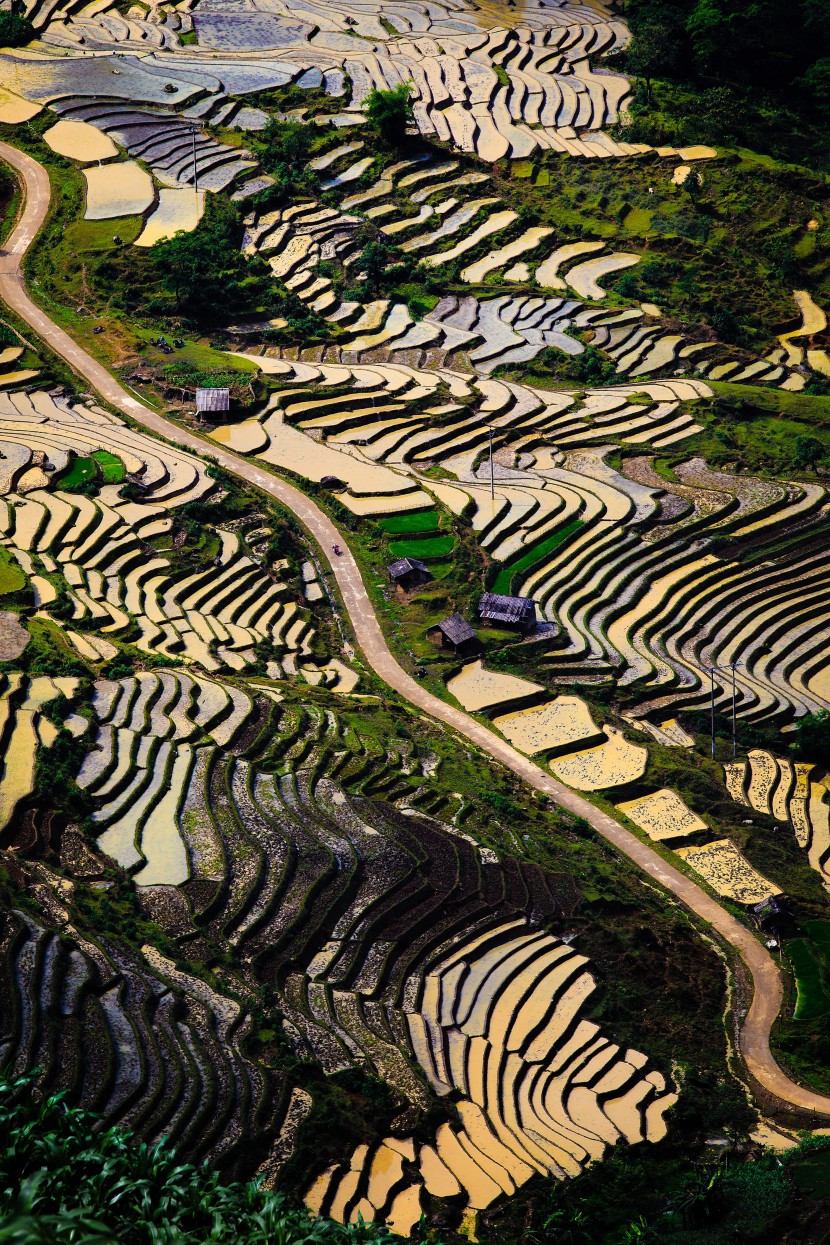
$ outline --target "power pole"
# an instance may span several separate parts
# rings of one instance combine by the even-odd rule
[[[733,662],[731,665],[732,675],[732,717],[733,739],[733,760],[737,755],[737,729],[736,706],[736,668],[738,663]]]
[[[195,126],[191,130],[192,136],[193,177],[194,181],[194,189],[198,195],[198,177],[197,154],[196,142],[197,130]]]
[[[494,500],[495,495],[494,488],[494,472],[493,449],[493,429],[489,427],[489,445],[490,467],[491,500]]]
[[[714,676],[717,671],[731,670],[732,682],[732,726],[733,758],[737,757],[737,718],[736,703],[737,699],[736,682],[736,670],[742,663],[733,661],[722,666],[712,665],[707,668],[710,676],[711,686],[711,755],[715,760],[715,683]]]

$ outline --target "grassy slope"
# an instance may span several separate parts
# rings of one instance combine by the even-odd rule
[[[524,204],[544,223],[552,223],[561,238],[603,238],[616,247],[645,252],[642,264],[630,271],[606,280],[606,288],[619,291],[627,302],[655,302],[669,320],[682,321],[684,331],[694,336],[696,326],[711,329],[718,308],[729,310],[737,322],[736,343],[756,350],[769,343],[775,331],[798,315],[790,295],[793,288],[809,288],[818,302],[830,303],[830,216],[826,178],[735,153],[703,165],[704,189],[698,205],[670,181],[677,162],[652,156],[634,160],[580,161],[550,157],[529,176],[501,187],[515,204]],[[807,222],[818,219],[819,230],[807,230]]]

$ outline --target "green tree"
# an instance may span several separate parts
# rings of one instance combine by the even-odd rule
[[[793,461],[796,468],[814,467],[826,454],[827,448],[823,442],[812,436],[799,435],[795,439]]]
[[[25,45],[32,41],[35,36],[34,28],[29,20],[19,12],[11,11],[1,11],[0,16],[0,47],[17,47]]]
[[[373,88],[366,99],[366,113],[369,126],[385,144],[395,147],[405,143],[407,127],[414,119],[411,97],[412,88],[410,83],[402,83],[388,90],[380,90]]]
[[[308,164],[313,135],[312,127],[294,122],[284,122],[271,117],[257,145],[257,150],[264,168],[274,179],[273,185],[263,192],[257,201],[262,207],[281,204],[304,193],[313,193],[316,188],[316,179]]]
[[[700,173],[696,169],[690,168],[680,184],[681,189],[686,192],[690,200],[693,204],[697,204],[702,190],[702,178]]]
[[[821,119],[825,121],[830,121],[830,57],[815,61],[795,85],[805,92]]]
[[[795,731],[795,742],[792,748],[798,757],[830,768],[830,712],[824,710],[803,717],[798,721]]]
[[[270,272],[262,260],[245,258],[240,249],[243,231],[241,216],[235,204],[219,196],[209,195],[207,199],[205,215],[194,231],[177,233],[171,238],[157,242],[151,249],[151,260],[165,289],[174,299],[176,312],[207,322],[225,318],[227,314],[245,310],[267,298],[271,287]]]
[[[358,272],[363,274],[364,287],[367,294],[375,294],[381,289],[390,260],[390,253],[387,247],[380,241],[370,241],[362,251],[357,266]]]
[[[673,20],[670,14],[652,17],[638,25],[626,54],[625,63],[628,70],[646,83],[646,98],[650,103],[652,96],[652,82],[655,77],[671,76],[679,65],[681,44],[679,37],[678,22]]]
[[[285,162],[291,164],[301,164],[307,157],[310,151],[312,139],[312,131],[311,127],[292,121],[281,121],[271,116],[267,124],[262,137],[266,160],[271,163]]]

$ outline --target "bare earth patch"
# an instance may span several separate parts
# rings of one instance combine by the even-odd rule
[[[22,654],[30,640],[30,636],[20,623],[16,614],[10,611],[0,611],[0,661],[13,661],[18,659]]]

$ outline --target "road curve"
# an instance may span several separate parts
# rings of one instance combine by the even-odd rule
[[[321,546],[332,567],[357,642],[369,666],[388,685],[416,707],[452,728],[569,812],[584,819],[615,848],[711,926],[740,955],[753,981],[752,1003],[740,1029],[740,1050],[752,1076],[768,1093],[800,1110],[830,1117],[830,1098],[808,1090],[791,1080],[774,1061],[769,1044],[770,1032],[783,1000],[783,985],[779,967],[758,939],[704,890],[607,815],[552,777],[480,723],[431,694],[402,669],[388,647],[357,564],[342,533],[309,497],[254,463],[165,419],[125,390],[104,367],[83,350],[27,296],[20,261],[46,219],[50,196],[48,173],[34,159],[0,141],[0,157],[19,172],[25,185],[25,205],[0,260],[0,298],[15,312],[105,400],[145,428],[202,456],[209,454],[219,465],[267,494],[292,511]],[[341,557],[328,556],[335,542],[344,550]]]

